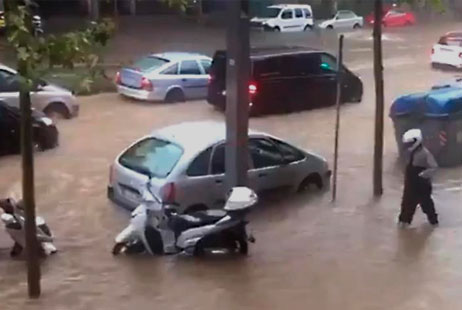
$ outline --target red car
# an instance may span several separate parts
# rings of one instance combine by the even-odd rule
[[[397,9],[392,8],[385,11],[382,20],[382,24],[386,27],[404,26],[408,26],[412,25],[416,23],[416,19],[413,13]],[[368,24],[373,25],[374,23],[374,15],[373,13],[367,16],[366,20]]]

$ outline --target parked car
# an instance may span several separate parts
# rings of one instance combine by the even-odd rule
[[[162,129],[142,138],[131,145],[118,156],[111,167],[108,194],[109,198],[122,205],[133,208],[139,203],[148,178],[147,174],[154,176],[152,180],[152,190],[167,203],[177,205],[180,212],[190,212],[210,208],[223,207],[227,189],[225,185],[225,149],[226,129],[224,123],[205,121],[178,124]],[[328,188],[331,173],[326,160],[318,155],[297,148],[281,140],[270,135],[249,130],[249,186],[258,192],[284,187],[288,187],[301,191],[312,185],[322,188]]]
[[[462,32],[450,32],[439,38],[438,43],[433,46],[431,56],[431,62],[434,67],[441,65],[451,66],[459,69],[462,68]]]
[[[410,26],[415,24],[416,20],[415,15],[411,12],[407,12],[403,10],[397,9],[390,9],[384,15],[382,19],[382,23],[384,27],[391,27]],[[373,17],[369,19],[369,24],[373,25],[376,19],[372,16]]]
[[[124,68],[116,75],[116,81],[118,92],[125,96],[140,100],[155,101],[163,101],[171,103],[184,101],[188,99],[200,99],[206,98],[209,78],[209,69],[211,65],[211,58],[204,55],[192,53],[166,52],[168,53],[154,54],[142,58],[135,62],[132,66]]]
[[[370,14],[366,16],[365,21],[367,25],[373,26],[375,18],[375,12],[371,12]],[[391,4],[393,5],[383,5],[382,15],[382,19],[390,10],[397,8],[397,5],[395,4]]]
[[[321,22],[318,26],[322,29],[356,29],[360,28],[364,26],[364,21],[363,17],[356,15],[353,11],[347,10],[339,10],[331,19]]]
[[[77,116],[79,112],[79,106],[75,96],[72,92],[61,87],[42,81],[36,90],[31,93],[32,107],[39,111],[43,111],[47,116],[52,117],[59,116],[65,118],[71,118]],[[19,80],[16,71],[10,68],[0,64],[0,100],[14,107],[19,107]]]
[[[0,155],[16,154],[20,152],[20,111],[18,108],[12,107],[5,103],[0,101]],[[52,120],[48,118],[42,113],[34,110],[32,114],[33,137],[34,147],[37,150],[45,150],[55,148],[58,144],[58,131]]]
[[[336,101],[337,74],[336,70],[337,62],[336,58],[327,52],[313,49],[280,47],[278,48],[263,48],[251,50],[251,80],[249,84],[250,114],[255,115],[270,113],[284,113],[334,105]],[[208,103],[224,111],[226,103],[226,51],[216,51],[210,72],[211,76],[208,97]],[[358,102],[362,100],[363,89],[362,80],[344,66],[342,72],[342,102]]]
[[[312,29],[314,24],[312,9],[310,5],[294,5],[283,4],[279,5],[273,5],[268,7],[258,16],[251,19],[251,27],[262,29],[267,31],[286,32],[306,31]]]

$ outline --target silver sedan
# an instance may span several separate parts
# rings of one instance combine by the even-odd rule
[[[116,76],[116,81],[118,92],[125,96],[140,100],[155,101],[180,102],[190,99],[202,99],[206,97],[209,79],[209,70],[212,61],[209,57],[198,54],[190,53],[168,52],[170,53],[155,54],[142,58],[135,62],[132,66],[123,68]]]
[[[32,107],[52,117],[57,116],[65,118],[70,118],[78,115],[79,111],[79,106],[75,96],[72,92],[59,86],[47,83],[43,81],[36,90],[31,93]],[[16,71],[6,66],[0,64],[0,101],[2,101],[13,107],[19,107],[19,82]]]
[[[110,179],[108,187],[109,198],[132,209],[139,203],[149,175],[154,176],[151,183],[152,191],[157,194],[166,202],[178,205],[180,212],[196,211],[200,209],[218,208],[223,206],[226,194],[225,180],[225,144],[226,132],[224,123],[204,121],[200,122],[184,123],[164,128],[138,140],[121,153],[116,159],[110,169]],[[250,187],[258,192],[282,188],[290,188],[294,191],[302,191],[313,185],[320,189],[329,187],[331,173],[326,160],[318,155],[297,148],[273,136],[249,130],[249,170],[248,175]]]

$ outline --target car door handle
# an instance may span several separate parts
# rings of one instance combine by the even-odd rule
[[[258,177],[266,177],[267,175],[267,173],[260,173],[259,172]]]
[[[218,184],[222,184],[223,182],[223,180],[215,180],[215,183]]]
[[[188,79],[184,78],[180,80],[184,82],[188,81]]]

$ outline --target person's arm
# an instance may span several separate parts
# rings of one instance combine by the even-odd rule
[[[438,166],[438,165],[434,157],[429,150],[425,150],[426,158],[426,162],[427,166],[426,167],[427,169],[421,172],[419,175],[420,176],[427,179],[431,179],[434,175]]]

